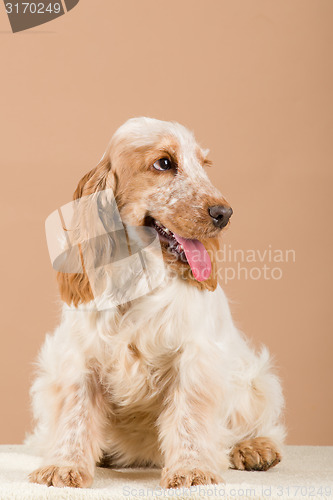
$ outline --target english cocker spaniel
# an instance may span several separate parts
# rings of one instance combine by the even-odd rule
[[[279,381],[272,370],[268,352],[265,348],[255,354],[233,323],[225,294],[218,284],[216,258],[221,231],[228,225],[233,210],[206,176],[207,152],[198,145],[192,133],[180,124],[147,118],[135,118],[129,120],[116,131],[100,163],[81,179],[74,194],[73,227],[63,227],[74,243],[58,265],[58,279],[61,297],[64,303],[61,322],[53,334],[47,336],[38,359],[39,372],[31,390],[36,427],[28,441],[37,445],[44,458],[44,465],[30,474],[30,481],[55,486],[89,487],[92,483],[96,464],[113,467],[152,466],[162,467],[161,487],[170,488],[221,482],[223,471],[229,467],[244,470],[266,470],[278,463],[285,432],[281,419],[283,398]],[[138,245],[135,252],[127,252],[126,240]],[[144,267],[154,282],[147,290],[147,273],[139,273]],[[112,257],[119,248],[123,249],[116,259]]]

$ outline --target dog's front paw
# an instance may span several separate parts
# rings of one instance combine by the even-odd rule
[[[163,488],[171,488],[190,487],[194,485],[217,484],[224,481],[218,474],[210,472],[209,470],[195,468],[191,469],[187,468],[182,468],[174,469],[164,468],[162,471],[162,475],[161,479],[160,484]]]
[[[240,470],[265,471],[279,463],[281,460],[281,456],[276,446],[272,440],[268,438],[254,438],[241,442],[232,449],[230,456],[233,467]]]
[[[75,466],[62,466],[48,465],[35,470],[29,476],[30,482],[47,485],[47,486],[64,487],[86,488],[92,485],[93,477],[83,469]]]

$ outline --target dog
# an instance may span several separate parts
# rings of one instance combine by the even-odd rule
[[[77,205],[88,199],[76,223],[77,241],[84,245],[96,223],[86,221],[96,209],[89,209],[90,198],[105,192],[113,192],[118,213],[123,224],[133,228],[148,228],[158,238],[164,270],[162,282],[146,293],[130,295],[128,302],[109,303],[110,294],[92,284],[87,267],[78,272],[58,272],[59,289],[63,304],[61,324],[52,335],[48,335],[39,355],[37,375],[31,390],[35,429],[27,442],[36,446],[44,458],[43,466],[30,474],[31,482],[62,487],[88,487],[92,484],[96,464],[112,467],[161,467],[161,487],[172,488],[221,482],[223,471],[230,467],[242,470],[266,470],[280,462],[285,430],[282,417],[284,402],[280,382],[274,371],[266,347],[256,354],[233,323],[226,297],[217,280],[217,255],[221,231],[229,225],[232,209],[207,176],[205,167],[210,165],[206,150],[201,148],[190,131],[180,124],[142,117],[129,120],[116,131],[100,163],[81,179],[74,194]],[[97,283],[105,283],[116,263],[99,267]],[[100,202],[99,218],[106,227],[111,205]],[[108,235],[97,244],[112,255]],[[126,291],[136,288],[140,280],[128,279]]]

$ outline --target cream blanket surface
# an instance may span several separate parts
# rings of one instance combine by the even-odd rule
[[[134,499],[239,499],[243,500],[252,499],[322,499],[333,498],[333,447],[301,446],[287,446],[284,451],[282,463],[267,472],[253,472],[230,470],[223,473],[225,484],[209,486],[194,486],[189,489],[162,490],[159,486],[160,469],[107,469],[97,468],[94,483],[90,489],[79,489],[47,487],[42,485],[28,483],[28,474],[41,465],[41,458],[34,455],[26,445],[0,445],[0,500],[13,499],[27,500],[52,499],[66,500],[77,499],[115,500]]]

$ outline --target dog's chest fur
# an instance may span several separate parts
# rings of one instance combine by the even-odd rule
[[[201,350],[213,349],[215,321],[214,315],[214,293],[200,291],[177,279],[155,291],[150,295],[133,302],[126,312],[118,311],[102,311],[93,326],[96,332],[94,343],[84,346],[89,353],[92,363],[96,365],[100,380],[107,394],[114,414],[121,416],[143,412],[153,414],[160,411],[161,400],[178,376],[184,359],[190,359],[200,355]],[[85,339],[91,339],[92,335],[86,335]]]

